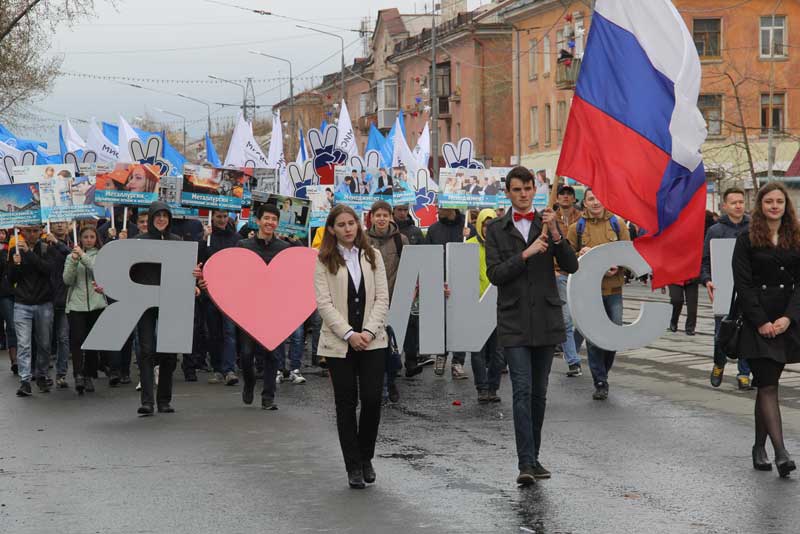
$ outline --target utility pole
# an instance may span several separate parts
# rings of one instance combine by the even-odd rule
[[[439,172],[439,112],[437,90],[437,65],[436,42],[436,4],[432,5],[431,50],[431,79],[429,85],[429,91],[431,102],[431,152],[433,160],[432,164],[433,174],[432,179],[438,182]]]

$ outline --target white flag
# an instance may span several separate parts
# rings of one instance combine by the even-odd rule
[[[295,161],[299,166],[303,165],[307,158],[307,155],[305,145],[304,137],[302,128],[300,128],[298,133],[299,137],[299,141],[298,152]]]
[[[357,142],[347,107],[345,101],[342,99],[340,113],[337,124],[338,128],[338,134],[336,142],[336,146],[348,154],[349,158],[359,156]]]
[[[395,125],[395,133],[393,143],[394,151],[393,149],[392,167],[403,166],[409,174],[415,175],[420,167],[416,158],[410,149],[402,133],[398,115]]]
[[[422,133],[414,149],[413,154],[417,162],[418,168],[427,169],[431,151],[430,147],[431,143],[429,127],[428,123],[426,123]]]
[[[105,136],[93,117],[89,126],[86,144],[86,149],[94,151],[97,155],[98,161],[108,163],[115,163],[119,158],[119,147],[113,143]]]
[[[270,168],[275,168],[278,179],[279,187],[279,194],[290,196],[294,193],[294,189],[288,177],[284,152],[282,126],[279,112],[273,115],[273,124],[272,128],[268,159]]]
[[[67,120],[64,130],[64,142],[68,152],[75,152],[86,149],[86,143],[74,128],[69,120]]]
[[[9,156],[13,158],[16,165],[22,165],[22,160],[23,152],[17,148],[2,142],[0,142],[0,184],[7,184],[11,183],[10,168],[13,167],[13,164],[6,165],[3,160],[5,156]]]
[[[255,140],[253,135],[251,126],[245,121],[241,113],[240,113],[237,124],[234,130],[226,157],[224,162],[224,166],[229,167],[245,167],[270,168],[269,161]]]
[[[134,163],[133,157],[131,156],[129,146],[130,141],[134,139],[139,139],[139,137],[130,124],[120,115],[118,123],[119,138],[119,157],[118,161],[124,163]]]

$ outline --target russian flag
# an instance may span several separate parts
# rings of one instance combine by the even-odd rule
[[[636,240],[633,245],[653,269],[653,288],[694,279],[699,273],[702,251],[706,195],[705,176],[700,149],[707,133],[705,122],[697,107],[701,76],[701,67],[694,43],[679,13],[669,0],[598,0],[565,134],[557,172],[592,187],[596,195],[609,210],[647,230],[647,235]]]

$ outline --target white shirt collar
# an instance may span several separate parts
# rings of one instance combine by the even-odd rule
[[[358,257],[359,253],[359,248],[355,246],[349,249],[337,243],[337,247],[340,253],[345,259],[354,257]]]

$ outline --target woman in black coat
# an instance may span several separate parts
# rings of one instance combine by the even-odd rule
[[[793,204],[784,186],[777,182],[770,182],[759,190],[752,216],[749,232],[741,234],[737,239],[733,256],[733,271],[738,310],[744,315],[738,352],[747,359],[754,376],[754,384],[758,389],[755,407],[755,444],[752,451],[753,467],[759,470],[771,470],[765,447],[768,434],[774,447],[776,469],[781,477],[786,477],[796,467],[785,448],[778,394],[778,383],[785,364],[800,362],[800,229]]]

